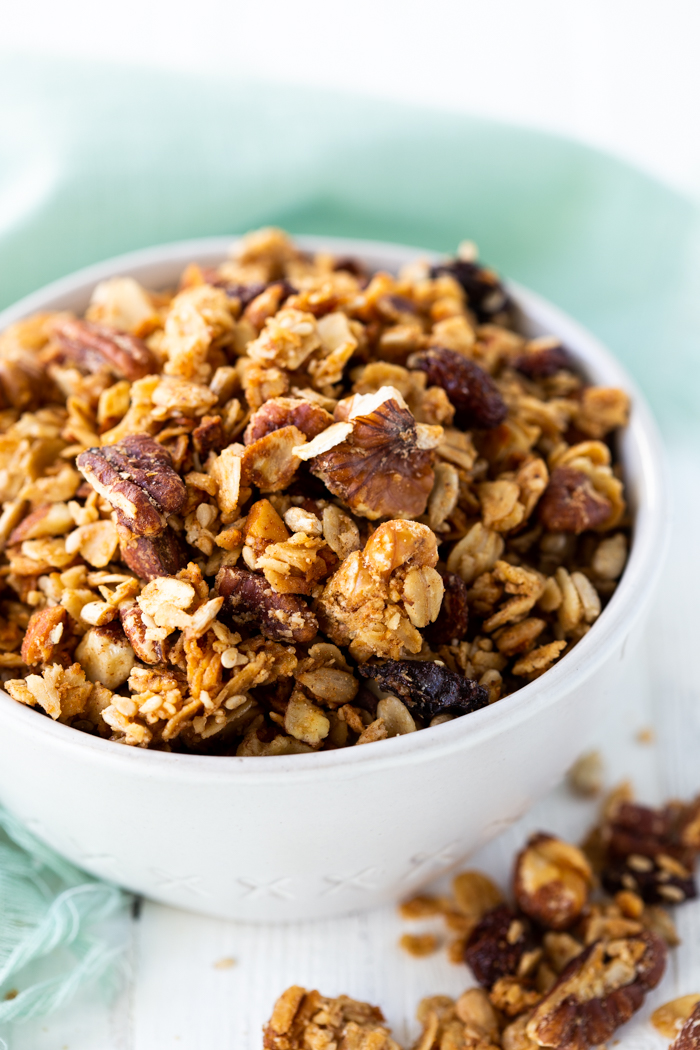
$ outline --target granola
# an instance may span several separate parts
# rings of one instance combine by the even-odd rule
[[[492,1044],[505,1050],[537,1050],[540,1046],[562,1050],[587,1050],[603,1043],[642,1006],[647,994],[663,977],[669,949],[679,942],[668,908],[694,895],[693,869],[700,850],[699,820],[700,798],[687,803],[673,801],[657,811],[634,802],[629,785],[622,785],[603,801],[600,820],[580,848],[543,832],[532,836],[514,860],[512,905],[487,875],[467,870],[454,877],[451,897],[419,896],[399,906],[403,920],[426,922],[441,917],[457,937],[447,949],[450,960],[459,964],[466,962],[482,990],[479,1009],[488,1017],[487,1003],[499,1024],[489,1035]],[[425,1029],[417,1047],[482,1047],[476,1036],[456,1027],[463,998],[456,1001],[436,996],[420,1005],[419,1017]],[[678,1047],[696,1047],[700,1021],[699,995],[688,995],[656,1009],[651,1022]],[[609,881],[610,866],[625,858],[637,874],[656,873],[652,892],[644,893],[648,883],[620,889]],[[659,886],[676,886],[678,857],[683,861],[686,893],[659,895]],[[430,934],[423,931],[411,934],[415,941]],[[602,887],[593,874],[602,875]]]
[[[625,392],[591,385],[559,340],[521,335],[511,300],[494,272],[478,264],[472,247],[433,267],[419,261],[398,273],[368,273],[360,261],[305,254],[279,229],[250,233],[216,269],[188,265],[177,289],[150,291],[128,276],[100,282],[83,317],[58,312],[22,320],[0,335],[0,624],[3,641],[2,679],[11,696],[75,727],[131,746],[238,755],[291,754],[370,743],[439,724],[496,701],[543,674],[590,630],[617,586],[627,559],[629,525],[614,439],[630,413]],[[650,903],[689,891],[680,874],[655,858],[653,882],[617,869],[621,891],[633,880]]]

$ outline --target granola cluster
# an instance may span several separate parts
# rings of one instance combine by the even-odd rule
[[[680,943],[667,908],[697,896],[693,867],[700,852],[700,798],[690,803],[673,802],[658,811],[634,802],[629,785],[624,785],[605,799],[600,821],[580,848],[544,832],[533,835],[514,860],[511,903],[486,874],[467,870],[454,878],[452,897],[417,897],[400,906],[403,919],[420,920],[440,916],[456,937],[447,950],[453,962],[468,964],[480,987],[469,991],[484,1019],[477,1033],[465,1033],[464,996],[456,1002],[439,996],[424,1000],[418,1011],[424,1028],[417,1050],[501,1047],[505,1050],[535,1050],[543,1046],[559,1050],[587,1050],[603,1043],[642,1006],[647,992],[659,983],[665,968],[668,949]],[[679,1035],[678,1048],[698,1045],[687,1040],[700,1026],[698,994],[669,1003],[652,1015],[652,1022],[670,1038]]]
[[[189,265],[176,291],[149,291],[127,276],[99,283],[83,318],[55,312],[19,322],[0,335],[0,672],[9,695],[67,724],[129,745],[239,755],[289,754],[368,743],[443,722],[500,699],[543,673],[590,629],[624,572],[629,524],[613,441],[628,417],[628,397],[620,390],[591,386],[556,338],[528,339],[517,330],[515,310],[497,277],[466,251],[438,266],[418,261],[397,274],[367,272],[359,260],[303,253],[283,232],[269,228],[248,235],[216,270]]]

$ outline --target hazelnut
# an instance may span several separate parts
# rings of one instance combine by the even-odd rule
[[[593,877],[590,865],[580,849],[551,836],[539,833],[533,836],[517,857],[514,875],[514,890],[517,903],[523,912],[543,925],[555,930],[562,930],[571,926],[580,915],[586,904]]]

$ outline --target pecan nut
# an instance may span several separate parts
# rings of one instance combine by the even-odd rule
[[[354,395],[342,408],[343,419],[296,452],[310,462],[311,473],[322,480],[329,490],[356,513],[372,520],[382,517],[414,518],[424,513],[434,482],[433,462],[434,450],[442,436],[442,428],[417,423],[398,390],[392,387],[383,387],[376,394]]]
[[[596,491],[590,479],[584,472],[569,466],[558,466],[552,471],[546,488],[540,500],[538,509],[541,522],[548,530],[574,533],[578,534],[586,530],[598,527],[610,518],[612,511],[612,504],[607,498]]]
[[[129,608],[121,609],[119,613],[123,631],[138,659],[149,665],[153,665],[165,662],[169,642],[168,638],[161,640],[151,639],[146,636],[147,627],[143,620],[143,615],[139,606],[135,604]]]
[[[221,415],[211,416],[205,415],[192,433],[192,440],[195,450],[199,454],[201,463],[204,464],[211,452],[218,454],[229,443],[225,432]]]
[[[590,866],[581,850],[550,835],[540,833],[533,835],[516,859],[514,875],[514,892],[519,907],[527,915],[550,929],[563,930],[571,926],[581,914],[586,904],[593,877]]]
[[[321,406],[307,400],[282,397],[277,397],[269,400],[253,414],[244,434],[244,444],[249,445],[276,430],[289,426],[296,426],[310,441],[333,423],[333,417]]]
[[[463,429],[492,429],[500,425],[507,416],[507,407],[494,381],[484,370],[457,351],[436,346],[410,356],[408,363],[410,368],[422,370],[427,373],[427,384],[443,388],[455,410],[455,425]]]
[[[653,933],[644,931],[638,935],[624,939],[593,943],[567,966],[554,986],[537,1007],[526,1028],[527,1034],[537,1045],[565,1050],[583,1050],[603,1043],[642,1006],[647,991],[658,984],[664,972],[667,952],[665,944]]]
[[[263,576],[239,568],[227,566],[221,569],[216,577],[215,592],[225,599],[221,613],[238,625],[255,624],[265,637],[275,640],[289,640],[302,643],[311,641],[319,630],[316,618],[303,600],[295,595],[277,593]]]
[[[149,581],[161,576],[175,575],[187,564],[187,556],[177,534],[170,527],[166,527],[160,534],[152,537],[138,535],[122,525],[117,526],[121,557],[128,567],[141,579]]]
[[[56,359],[62,362],[68,361],[91,372],[97,372],[107,368],[119,378],[134,381],[158,371],[158,364],[152,352],[141,339],[107,326],[80,320],[67,320],[56,326],[54,336],[57,346]]]
[[[68,621],[66,610],[61,606],[52,606],[34,612],[29,619],[21,648],[21,657],[25,664],[32,666],[44,663],[54,662],[61,647],[65,644]]]
[[[410,710],[427,719],[431,719],[439,714],[450,713],[459,715],[466,714],[488,705],[489,694],[486,688],[438,663],[406,660],[387,660],[380,664],[366,664],[357,668],[362,677],[375,679],[381,688],[397,694]]]
[[[169,451],[145,434],[127,436],[114,445],[88,449],[77,457],[77,465],[85,478],[99,494],[109,501],[116,511],[119,523],[140,536],[155,536],[163,532],[167,524],[167,515],[178,513],[184,506],[187,495],[186,486],[173,467]]]

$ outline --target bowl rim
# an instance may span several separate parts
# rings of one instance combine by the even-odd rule
[[[279,777],[298,781],[327,776],[331,770],[336,777],[357,777],[377,768],[431,760],[460,749],[467,749],[545,710],[567,693],[567,681],[590,677],[625,638],[643,611],[643,596],[652,590],[660,574],[668,536],[662,445],[655,421],[641,392],[622,366],[593,334],[546,299],[513,281],[504,282],[527,319],[561,337],[593,372],[610,384],[623,387],[632,397],[633,411],[624,439],[634,448],[640,465],[638,482],[643,498],[636,510],[633,540],[622,580],[602,614],[576,646],[542,676],[494,704],[441,725],[379,742],[382,747],[364,747],[288,756],[222,756],[173,753],[116,745],[113,741],[86,734],[42,716],[0,692],[0,722],[66,754],[104,767],[105,762],[126,772],[162,779],[267,781]],[[12,323],[50,306],[53,300],[85,292],[100,280],[161,265],[182,267],[191,261],[225,257],[240,237],[233,235],[183,240],[126,253],[86,267],[42,287],[0,312],[0,332]],[[420,257],[433,261],[445,257],[429,250],[384,242],[335,237],[294,235],[294,242],[308,250],[356,256],[396,267]]]

